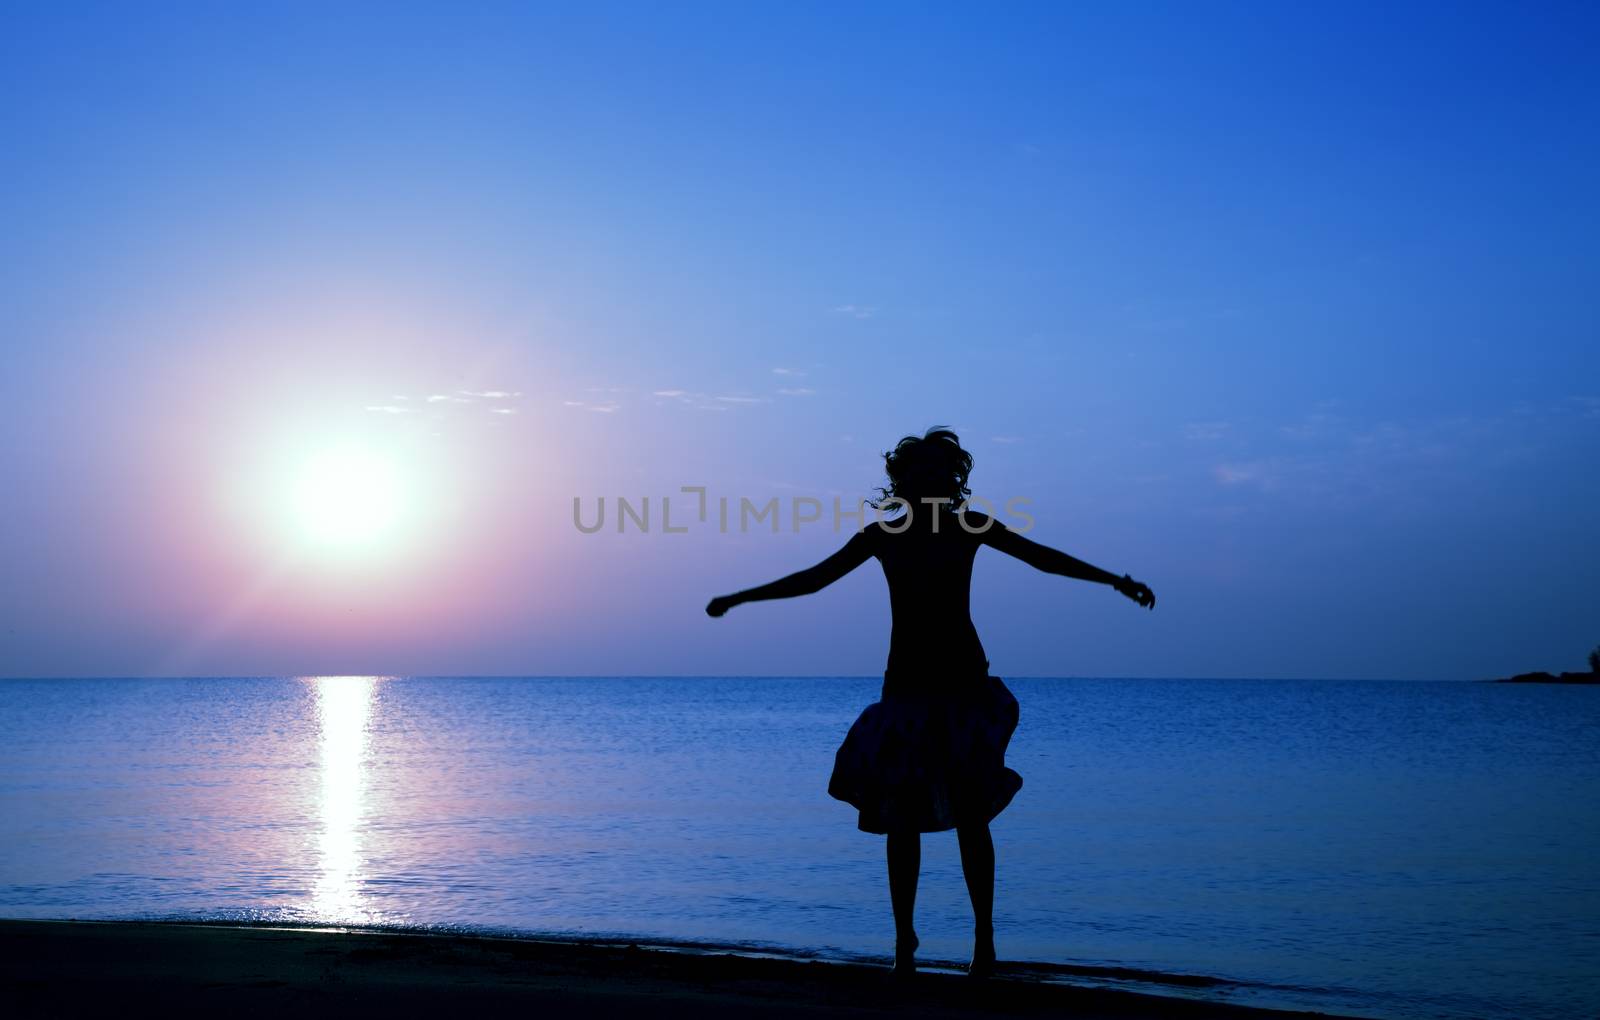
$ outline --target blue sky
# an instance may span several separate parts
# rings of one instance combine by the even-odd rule
[[[905,432],[954,425],[975,453],[978,494],[1032,499],[1036,538],[1153,585],[1157,612],[990,557],[979,563],[973,612],[1001,674],[1474,678],[1533,668],[1576,668],[1600,636],[1596,537],[1600,452],[1596,15],[1587,5],[1138,4],[1076,5],[682,5],[113,5],[8,7],[0,40],[0,323],[13,428],[0,441],[6,618],[0,673],[876,673],[888,641],[883,581],[869,566],[814,599],[702,617],[704,599],[813,562],[844,539],[824,526],[776,535],[578,535],[571,499],[672,494],[683,484],[754,499],[866,494],[880,479],[876,454]],[[287,450],[360,440],[397,460],[409,525],[386,556],[282,559],[273,486],[295,486]]]

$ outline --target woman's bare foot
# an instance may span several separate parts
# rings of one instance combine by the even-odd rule
[[[967,971],[970,978],[986,978],[992,976],[995,967],[996,957],[992,930],[978,932],[975,936],[973,955]]]
[[[898,977],[908,977],[916,972],[915,951],[921,943],[913,932],[908,939],[897,939],[895,947],[895,960],[892,972]]]

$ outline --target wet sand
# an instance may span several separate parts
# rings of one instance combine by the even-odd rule
[[[922,972],[909,982],[896,981],[884,967],[584,943],[466,936],[160,923],[0,921],[0,996],[10,1016],[73,1016],[163,1013],[265,1017],[455,1015],[467,1010],[530,1011],[543,1016],[605,1016],[649,1013],[653,1017],[797,1017],[898,1015],[937,1018],[1068,1015],[1078,1020],[1156,1018],[1183,1020],[1283,1020],[1328,1015],[1220,1005],[1122,991],[1076,988],[1010,976],[977,983],[955,974]]]

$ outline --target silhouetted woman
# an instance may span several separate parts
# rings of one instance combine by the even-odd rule
[[[1156,603],[1151,589],[1127,576],[1119,577],[1028,539],[964,505],[972,459],[949,429],[932,429],[922,437],[906,436],[884,457],[888,483],[873,506],[897,505],[904,513],[863,527],[837,552],[816,565],[766,585],[712,599],[705,611],[715,618],[741,602],[800,596],[821,590],[873,556],[883,565],[892,604],[892,634],[881,699],[863,710],[838,750],[828,792],[858,808],[860,830],[887,835],[888,880],[896,930],[895,970],[908,974],[915,969],[914,904],[920,865],[920,833],[957,829],[963,870],[975,917],[975,942],[969,974],[985,977],[995,962],[992,922],[994,854],[988,823],[1007,806],[1023,781],[1004,763],[1005,750],[1019,718],[1017,702],[999,678],[993,676],[969,613],[970,574],[977,549],[986,544],[1049,573],[1107,584],[1145,608]]]

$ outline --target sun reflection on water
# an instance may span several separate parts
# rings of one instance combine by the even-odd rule
[[[318,919],[328,921],[361,921],[369,916],[362,894],[362,838],[366,807],[366,764],[369,720],[379,678],[368,676],[331,676],[309,678],[315,697],[320,734],[320,805],[321,827],[318,838],[318,875],[310,907]]]

